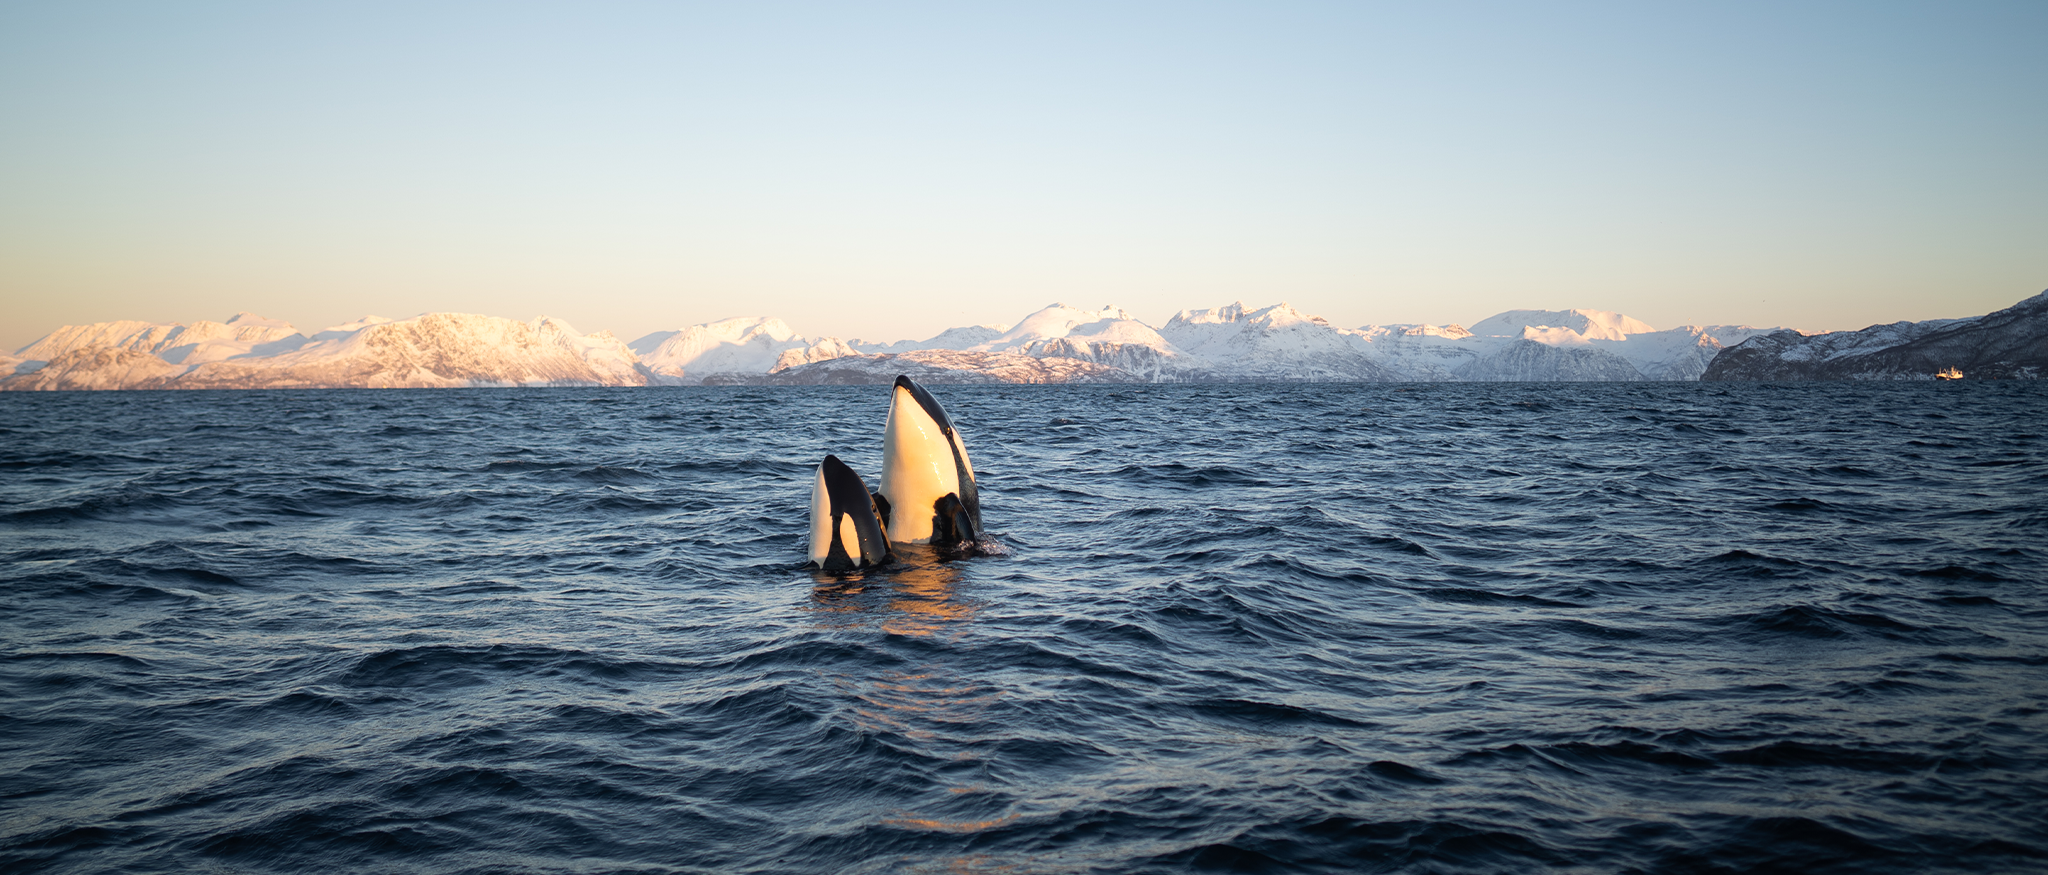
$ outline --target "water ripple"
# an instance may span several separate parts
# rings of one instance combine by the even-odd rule
[[[799,567],[812,465],[830,451],[873,478],[887,396],[869,388],[56,393],[0,395],[0,867],[10,871],[767,872],[1529,872],[2026,872],[2048,867],[2048,550],[2042,547],[2048,393],[2027,384],[1949,385],[1585,385],[946,387],[942,396],[978,462],[991,541],[967,552],[908,549],[891,569],[833,578]]]

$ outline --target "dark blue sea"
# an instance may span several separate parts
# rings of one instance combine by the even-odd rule
[[[60,873],[1561,872],[2043,872],[2048,864],[2048,385],[1962,384],[1557,384],[934,387],[972,451],[994,549],[973,557],[909,550],[897,566],[856,578],[816,576],[801,567],[813,466],[835,452],[875,482],[886,387],[0,394],[0,871]]]

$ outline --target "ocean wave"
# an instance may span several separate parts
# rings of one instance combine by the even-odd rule
[[[2027,693],[2048,658],[2048,552],[2038,547],[2041,393],[1989,384],[1953,387],[1836,385],[947,387],[943,397],[982,470],[987,543],[968,551],[905,547],[895,565],[852,575],[816,575],[802,566],[812,471],[828,451],[877,474],[882,405],[863,388],[281,393],[262,405],[234,393],[79,393],[0,406],[0,562],[0,699],[1,867],[53,872],[361,869],[396,872],[1183,871],[2027,871],[2041,864],[2048,708]]]

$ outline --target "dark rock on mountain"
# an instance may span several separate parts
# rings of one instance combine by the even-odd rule
[[[1892,380],[1935,379],[1936,373],[1955,368],[1967,379],[2038,379],[2048,372],[2048,291],[2001,310],[1975,318],[1873,326],[1859,331],[1805,336],[1789,331],[1760,336],[1720,352],[1700,378],[1705,381]]]

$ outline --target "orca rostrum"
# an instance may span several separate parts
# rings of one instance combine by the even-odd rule
[[[972,467],[961,439],[938,400],[906,375],[895,380],[885,433],[882,470],[876,506],[882,510],[889,538],[896,542],[944,545],[972,543],[982,535],[979,499]]]
[[[853,571],[881,565],[890,559],[889,538],[874,500],[860,476],[834,455],[827,455],[817,469],[812,499],[809,562],[827,572]]]

